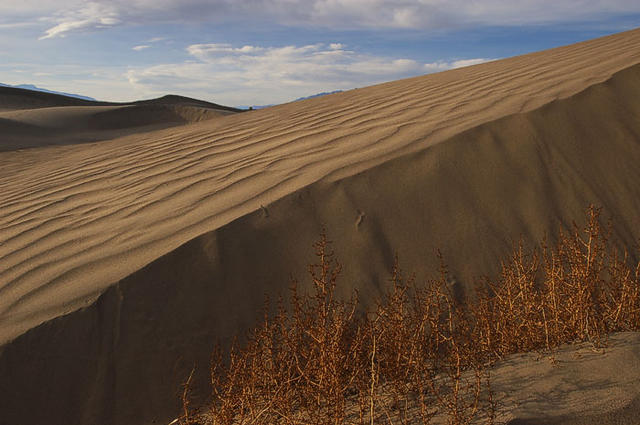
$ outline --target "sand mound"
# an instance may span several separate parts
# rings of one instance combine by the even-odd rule
[[[497,259],[509,250],[512,236],[538,237],[581,215],[589,201],[603,206],[615,219],[616,233],[626,244],[640,237],[639,140],[640,82],[640,31],[636,30],[571,46],[457,70],[405,80],[107,142],[0,153],[0,340],[7,342],[0,356],[0,399],[9,403],[7,419],[27,423],[148,423],[169,418],[176,410],[175,389],[195,361],[205,365],[215,337],[225,338],[252,324],[265,293],[285,289],[290,271],[301,277],[311,254],[303,249],[316,238],[321,222],[327,225],[345,269],[346,291],[359,287],[364,302],[386,284],[394,252],[398,251],[404,268],[425,277],[436,265],[433,249],[440,247],[462,287],[475,275],[495,271]]]

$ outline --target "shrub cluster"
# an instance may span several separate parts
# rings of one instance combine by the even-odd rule
[[[443,260],[438,278],[418,287],[412,278],[405,280],[396,262],[392,273],[390,290],[368,314],[359,314],[357,292],[348,300],[335,299],[335,290],[342,267],[334,258],[324,231],[314,246],[317,262],[308,268],[314,286],[311,294],[301,295],[293,281],[288,304],[280,298],[275,314],[270,315],[267,304],[263,321],[250,332],[247,342],[242,347],[234,346],[225,354],[219,348],[213,353],[210,370],[211,400],[206,409],[193,409],[189,402],[189,388],[192,374],[184,386],[182,424],[387,424],[431,423],[437,417],[453,425],[475,422],[495,423],[495,409],[488,367],[495,361],[513,353],[536,350],[553,351],[563,343],[588,341],[599,346],[606,344],[607,333],[640,329],[640,263],[630,268],[627,253],[621,254],[608,244],[607,235],[599,221],[600,210],[590,206],[585,227],[560,232],[556,244],[527,252],[521,242],[503,264],[498,278],[479,281],[473,294],[463,299],[455,298]]]

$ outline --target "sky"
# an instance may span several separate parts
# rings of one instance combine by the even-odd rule
[[[640,27],[640,1],[636,0],[108,0],[88,1],[66,0],[0,0],[0,84],[34,84],[48,89],[85,95],[107,101],[128,101],[177,94],[231,106],[263,105],[281,103],[322,92],[349,89],[479,63],[559,46]]]

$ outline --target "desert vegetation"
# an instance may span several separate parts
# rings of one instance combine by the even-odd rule
[[[181,424],[410,424],[447,423],[453,425],[476,423],[496,424],[496,404],[491,387],[490,367],[496,361],[514,353],[538,350],[552,354],[562,343],[589,342],[599,347],[606,345],[608,333],[640,329],[640,263],[633,265],[627,252],[619,252],[609,241],[609,230],[600,223],[600,209],[589,207],[585,226],[560,231],[554,244],[544,242],[529,251],[521,242],[503,262],[498,277],[477,279],[474,291],[464,296],[454,296],[444,259],[437,277],[421,285],[403,275],[396,259],[389,290],[369,312],[360,311],[357,292],[349,299],[337,299],[334,291],[340,279],[341,264],[335,259],[325,231],[314,245],[317,263],[308,267],[314,289],[309,293],[299,292],[297,282],[292,282],[288,299],[280,298],[273,309],[266,301],[264,319],[250,332],[243,345],[235,344],[228,350],[216,349],[211,357],[210,374],[211,398],[205,407],[191,406],[190,399],[191,374],[184,385]]]

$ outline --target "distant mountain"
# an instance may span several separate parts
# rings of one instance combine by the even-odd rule
[[[41,88],[31,84],[9,85],[0,83],[0,86],[4,87],[8,87],[17,88],[35,91],[66,96],[89,101],[96,101],[96,99],[86,96],[81,95],[62,92],[54,91],[43,88]]]

